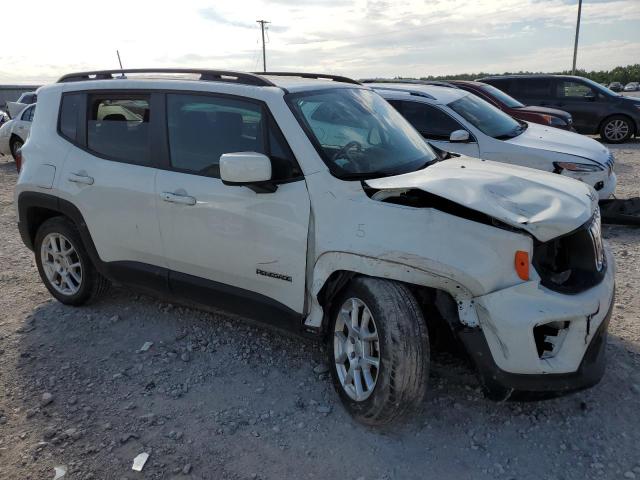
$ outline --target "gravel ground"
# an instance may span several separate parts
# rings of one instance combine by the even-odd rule
[[[0,479],[53,479],[55,466],[66,466],[68,479],[122,479],[126,478],[225,479],[338,478],[352,480],[435,478],[476,479],[538,479],[640,478],[640,299],[640,229],[629,227],[605,227],[605,236],[614,249],[618,264],[618,295],[610,330],[607,371],[602,383],[593,389],[548,401],[494,403],[483,398],[472,371],[460,359],[443,357],[436,360],[423,413],[417,413],[409,424],[384,431],[369,429],[355,423],[341,407],[322,363],[325,349],[315,342],[285,337],[222,312],[205,312],[167,303],[123,289],[115,289],[100,302],[85,308],[65,307],[51,299],[38,277],[31,252],[22,245],[15,224],[12,196],[16,176],[14,163],[6,157],[0,158],[0,386]],[[613,149],[618,159],[619,196],[640,196],[640,140]],[[133,458],[143,451],[151,455],[141,474],[131,470]],[[144,342],[154,342],[147,351],[140,352]]]

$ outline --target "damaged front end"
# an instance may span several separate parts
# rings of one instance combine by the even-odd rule
[[[502,400],[517,392],[564,392],[587,388],[597,383],[604,374],[606,334],[614,298],[615,261],[602,242],[600,214],[595,193],[582,183],[527,169],[491,165],[491,163],[461,158],[436,164],[422,171],[395,177],[367,181],[363,187],[372,200],[416,208],[431,208],[456,217],[529,236],[533,243],[530,251],[531,275],[509,285],[475,296],[471,302],[477,316],[477,324],[464,323],[458,313],[458,306],[452,296],[444,292],[437,297],[436,306],[475,364],[485,391],[490,398]]]

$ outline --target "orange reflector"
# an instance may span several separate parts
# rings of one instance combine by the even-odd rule
[[[529,257],[528,252],[524,251],[516,251],[515,256],[515,269],[519,277],[523,280],[528,281],[529,279]]]

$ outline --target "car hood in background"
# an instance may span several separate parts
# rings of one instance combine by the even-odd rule
[[[7,108],[8,113],[11,119],[15,118],[19,115],[22,110],[28,106],[28,104],[21,103],[17,102],[6,102]]]
[[[575,230],[590,219],[597,205],[597,195],[584,183],[555,174],[527,168],[462,156],[439,162],[421,170],[401,175],[367,180],[366,185],[379,191],[388,190],[386,197],[413,189],[419,189],[485,214],[513,227],[527,231],[540,241],[544,242]]]
[[[600,143],[593,139],[576,133],[564,130],[532,123],[529,123],[527,129],[521,134],[511,139],[505,141],[514,145],[543,150],[576,156],[591,160],[605,167],[609,157],[610,153],[608,149]]]
[[[563,119],[567,122],[572,116],[567,112],[562,110],[552,108],[537,106],[525,106],[514,110],[535,113],[550,115],[558,117]]]

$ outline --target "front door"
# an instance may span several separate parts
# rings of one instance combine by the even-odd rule
[[[239,307],[264,306],[264,313],[285,309],[300,314],[304,309],[307,240],[310,210],[310,202],[304,179],[286,142],[262,103],[248,99],[204,94],[168,94],[166,98],[170,168],[158,172],[156,191],[163,248],[170,270],[170,285],[176,293],[202,301],[204,296],[219,297],[211,303],[225,305],[225,300],[236,299]],[[223,153],[254,151],[268,155],[272,160],[274,180],[281,182],[274,193],[257,193],[247,187],[226,185],[219,179],[219,159]]]
[[[556,98],[553,107],[569,112],[572,116],[576,130],[586,133],[595,133],[599,124],[602,110],[602,105],[603,99],[601,95],[584,82],[577,80],[572,80],[558,79],[556,85]]]

